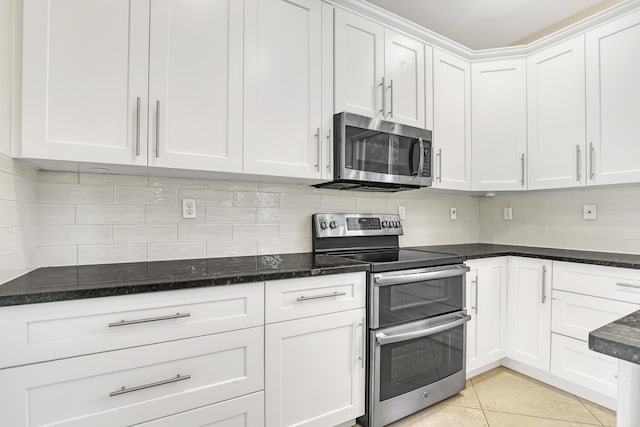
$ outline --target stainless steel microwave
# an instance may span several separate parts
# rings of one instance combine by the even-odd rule
[[[432,135],[431,131],[349,113],[344,112],[334,115],[334,130],[333,159],[334,181],[317,185],[317,187],[368,191],[398,191],[432,186]]]

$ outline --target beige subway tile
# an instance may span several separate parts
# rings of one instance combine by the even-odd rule
[[[279,233],[279,225],[255,224],[233,224],[233,240],[257,240],[278,239]]]
[[[94,204],[100,205],[113,204],[114,196],[114,189],[109,186],[100,186],[73,184],[57,184],[39,183],[37,186],[37,195],[39,203],[52,204],[74,204],[81,205],[85,204],[89,205]]]
[[[95,173],[79,173],[79,183],[87,185],[100,185],[137,186],[144,187],[148,185],[149,180],[147,176],[122,175]]]
[[[258,255],[286,253],[296,253],[311,252],[311,241],[308,239],[281,239],[277,240],[258,240]]]
[[[173,242],[177,241],[177,225],[114,225],[114,243],[132,243],[155,242]]]
[[[258,192],[235,192],[234,206],[239,207],[247,207],[270,208],[276,208],[280,206],[280,193]]]
[[[303,194],[285,193],[281,193],[281,208],[291,208],[295,209],[299,208],[320,209],[321,205],[321,196],[314,194]]]
[[[100,245],[79,245],[77,251],[78,255],[78,264],[92,264],[115,263],[137,262],[146,261],[147,257],[147,248],[145,243],[140,243],[136,244],[122,244]]]
[[[52,183],[75,184],[79,184],[79,176],[78,172],[49,171],[44,170],[40,170],[37,174],[37,182]]]
[[[233,236],[231,224],[180,224],[178,227],[178,241],[201,241],[231,240]]]
[[[178,242],[174,243],[149,243],[147,247],[148,261],[156,261],[182,259],[186,259],[207,258],[206,242]]]
[[[189,223],[187,224],[201,223],[205,223],[205,207],[198,206],[196,209],[196,218],[190,218],[184,219],[182,216],[182,206],[146,206],[146,224],[172,224]]]
[[[196,205],[201,207],[220,206],[233,206],[234,193],[230,191],[212,190],[197,190],[181,189],[179,192],[179,196],[180,200],[187,198],[188,199],[196,199]]]
[[[40,246],[32,252],[32,257],[37,260],[34,266],[42,267],[46,267],[70,265],[77,265],[77,245],[68,245],[66,246]]]
[[[145,206],[92,206],[88,205],[80,206],[76,206],[76,222],[79,224],[145,224]]]
[[[256,208],[223,207],[206,207],[206,223],[233,223],[240,224],[247,223],[249,224],[256,223]]]
[[[321,198],[321,208],[324,210],[336,210],[352,212],[355,211],[355,207],[356,205],[355,201],[356,197],[332,196],[327,196],[323,195]]]
[[[138,187],[116,186],[115,189],[115,205],[131,205],[140,206],[144,205],[167,206],[178,206],[178,192],[176,188],[153,187]]]
[[[39,217],[39,223],[42,225],[65,224],[75,224],[75,205],[40,205],[36,207]]]
[[[151,176],[149,179],[149,186],[170,187],[174,187],[196,189],[207,189],[209,185],[207,180],[185,178],[169,177],[155,177]]]
[[[89,244],[104,244],[113,242],[113,225],[45,225],[39,227],[39,245],[46,246],[66,245]]]
[[[257,240],[218,240],[216,241],[211,241],[207,242],[207,257],[221,257],[244,256],[252,256],[257,254]]]

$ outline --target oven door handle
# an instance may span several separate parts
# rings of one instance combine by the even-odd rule
[[[380,332],[376,334],[376,340],[380,346],[381,345],[389,344],[424,337],[455,328],[466,323],[471,320],[471,315],[460,315],[459,319],[440,325],[420,330],[393,335],[385,335],[384,333]]]
[[[382,275],[375,275],[374,280],[376,285],[381,286],[393,285],[439,279],[461,276],[470,271],[470,267],[463,266],[450,269],[429,272],[408,274],[392,275],[388,276]]]

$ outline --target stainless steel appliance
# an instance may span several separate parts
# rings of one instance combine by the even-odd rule
[[[334,169],[334,181],[317,185],[317,187],[370,191],[398,191],[430,186],[432,182],[432,135],[431,131],[344,112],[334,115],[334,144],[333,149]]]
[[[398,215],[342,214],[314,214],[312,220],[314,252],[329,254],[369,263],[370,269],[368,284],[368,344],[367,414],[357,421],[364,425],[375,427],[384,426],[453,395],[465,388],[466,352],[466,323],[471,319],[464,310],[465,292],[465,273],[470,269],[463,264],[463,259],[454,255],[398,248],[398,236],[404,234]]]

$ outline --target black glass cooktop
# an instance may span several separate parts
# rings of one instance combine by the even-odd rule
[[[465,260],[457,255],[408,249],[385,249],[387,250],[363,251],[336,254],[336,255],[353,260],[371,263],[371,270],[375,272],[396,270],[412,268],[417,268],[438,266],[461,263]]]

